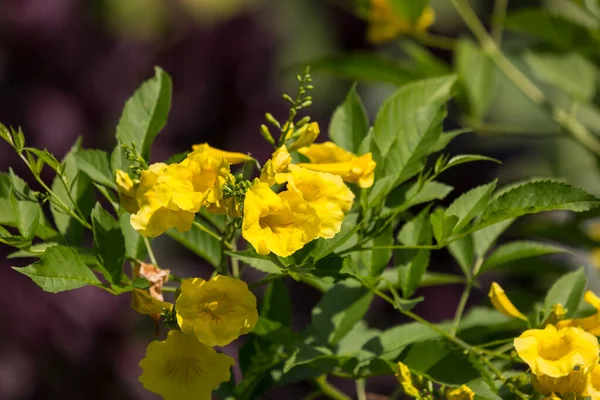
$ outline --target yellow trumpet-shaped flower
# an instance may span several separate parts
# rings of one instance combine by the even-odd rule
[[[473,400],[475,395],[475,394],[469,387],[465,385],[461,385],[461,386],[452,390],[449,390],[446,395],[446,399],[449,400]]]
[[[320,230],[320,220],[314,207],[302,198],[302,194],[296,190],[287,190],[277,194],[265,183],[257,181],[247,192],[244,203],[244,214],[242,228],[242,235],[255,249],[260,255],[266,255],[272,252],[282,257],[286,257],[301,249],[304,245],[318,237]]]
[[[120,199],[120,203],[126,211],[133,214],[138,212],[139,208],[136,198],[136,188],[135,184],[131,178],[126,172],[121,170],[116,170],[116,184],[118,188]]]
[[[211,146],[207,143],[203,143],[191,146],[194,151],[202,150],[207,152],[211,156],[217,158],[223,158],[230,164],[237,164],[242,163],[253,160],[253,158],[247,154],[236,152],[231,152],[223,150],[218,149]]]
[[[591,400],[600,400],[600,365],[596,364],[590,372],[588,376],[588,380],[586,388],[582,395],[587,397],[587,396],[591,397]]]
[[[420,397],[420,391],[414,386],[411,373],[409,369],[404,363],[398,362],[398,370],[396,376],[403,389],[405,394],[411,397],[416,398]]]
[[[593,366],[597,364],[599,355],[598,340],[592,335],[579,328],[573,327],[558,329],[553,325],[548,325],[543,329],[534,329],[525,331],[522,335],[514,340],[514,346],[520,358],[528,364],[533,375],[533,386],[539,392],[546,395],[552,393],[567,394],[574,393],[579,394],[585,389],[587,382],[587,377]]]
[[[274,183],[281,184],[286,183],[288,174],[287,175],[288,168],[292,161],[292,159],[285,145],[283,145],[276,150],[272,155],[272,158],[266,162],[261,171],[261,174],[259,180],[266,183],[270,186],[276,184]]]
[[[173,330],[169,332],[167,339],[163,341],[154,341],[148,346],[146,357],[139,363],[143,371],[139,379],[146,389],[163,396],[164,400],[210,400],[212,390],[222,383],[230,380],[230,369],[235,363],[231,357],[218,353],[211,347],[201,343],[194,337],[187,335],[180,331]]]
[[[313,122],[304,125],[294,133],[292,137],[296,139],[288,146],[290,152],[294,151],[303,147],[311,145],[316,139],[320,133],[320,129],[318,123]]]
[[[343,149],[331,142],[324,142],[326,143],[315,144],[299,149],[298,152],[307,157],[311,163],[302,163],[297,165],[314,171],[325,172],[341,176],[344,181],[358,184],[360,188],[367,188],[372,186],[374,181],[374,173],[376,165],[372,158],[372,154],[368,153],[359,157]]]
[[[322,238],[333,238],[340,230],[345,214],[349,211],[352,206],[354,198],[354,194],[344,183],[342,179],[338,176],[327,173],[311,171],[307,169],[293,165],[290,165],[290,171],[291,171],[288,183],[288,189],[299,191],[303,199],[313,206],[320,220],[318,236]]]
[[[493,282],[490,287],[488,295],[494,307],[501,313],[509,317],[521,319],[526,321],[527,317],[518,310],[508,298],[505,293],[501,286],[497,283]]]
[[[600,298],[591,291],[587,291],[584,296],[584,300],[589,304],[596,308],[597,312],[593,315],[588,317],[575,319],[566,319],[561,321],[557,323],[557,328],[575,327],[579,327],[595,336],[600,336]]]
[[[367,35],[369,42],[374,44],[378,44],[392,40],[401,35],[412,35],[424,33],[435,21],[435,11],[429,6],[426,7],[420,17],[415,22],[411,22],[406,16],[399,15],[392,5],[390,0],[371,0],[371,6],[368,18],[369,23]]]
[[[211,152],[201,148],[188,154],[187,158],[179,164],[188,169],[191,174],[190,178],[195,192],[201,194],[200,198],[203,205],[219,204],[223,197],[222,187],[234,178],[230,171],[230,165],[226,158],[213,156]]]
[[[184,279],[181,286],[181,294],[176,301],[177,322],[184,333],[195,336],[201,342],[210,346],[226,346],[241,335],[250,332],[254,327],[258,319],[256,298],[248,288],[247,284],[243,281],[225,276],[219,275],[207,281],[200,278]]]

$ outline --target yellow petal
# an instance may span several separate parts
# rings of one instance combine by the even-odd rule
[[[389,0],[371,0],[370,12],[367,18],[369,22],[367,37],[369,41],[374,44],[378,44],[392,40],[402,35],[417,35],[422,34],[435,22],[435,13],[432,7],[428,6],[424,9],[422,14],[415,22],[411,22],[406,16],[398,14],[397,10],[393,7]]]
[[[219,149],[212,147],[207,143],[203,143],[191,146],[194,151],[201,150],[205,150],[212,156],[216,158],[224,158],[228,163],[233,164],[237,164],[242,163],[253,160],[253,158],[247,154],[236,152],[231,152]]]
[[[494,282],[491,285],[490,290],[488,295],[494,307],[501,313],[506,316],[521,319],[526,321],[527,317],[520,312],[512,303],[508,298],[505,293],[501,286],[498,283]]]
[[[290,144],[288,148],[290,152],[294,151],[303,147],[309,146],[315,141],[318,136],[320,132],[319,125],[315,122],[311,122],[313,123],[306,124],[296,132],[294,134],[296,140]]]
[[[465,385],[462,385],[459,387],[449,391],[446,395],[447,400],[473,400],[475,395],[475,394],[469,387]]]
[[[409,369],[404,363],[398,362],[398,370],[396,376],[403,389],[405,394],[412,397],[417,398],[420,396],[420,391],[414,386],[411,373]]]

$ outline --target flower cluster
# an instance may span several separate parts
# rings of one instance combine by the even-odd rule
[[[399,361],[396,376],[400,384],[405,395],[412,398],[421,399],[431,399],[436,398],[432,392],[432,387],[426,383],[422,376],[412,374],[408,366]],[[460,385],[462,386],[449,388],[443,393],[444,397],[448,400],[473,400],[475,397],[475,393],[466,385]]]

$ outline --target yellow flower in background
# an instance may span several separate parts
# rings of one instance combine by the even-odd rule
[[[292,161],[292,159],[285,145],[283,145],[276,150],[272,155],[272,158],[266,162],[261,171],[261,174],[259,180],[266,183],[270,186],[276,184],[284,184],[287,180],[287,170]]]
[[[147,390],[163,396],[164,400],[210,400],[212,391],[221,383],[229,381],[230,377],[230,369],[235,363],[231,357],[218,353],[212,348],[199,342],[195,337],[187,335],[180,331],[172,330],[165,341],[154,341],[149,344],[145,358],[139,363],[143,371],[139,380]]]
[[[120,203],[126,211],[133,214],[138,212],[139,208],[136,198],[136,189],[135,184],[127,172],[120,170],[116,170],[116,184],[118,188],[120,200]]]
[[[155,320],[164,310],[170,310],[173,308],[173,304],[171,303],[159,300],[153,297],[147,292],[143,290],[139,289],[134,289],[132,293],[132,302],[131,307],[138,313],[152,316]]]
[[[299,149],[298,152],[307,157],[311,163],[301,163],[297,165],[314,171],[325,172],[340,176],[344,181],[357,184],[362,188],[367,188],[372,186],[374,181],[374,173],[376,165],[372,158],[372,154],[368,153],[359,157],[343,149],[331,142],[324,142],[326,143],[315,144]]]
[[[247,154],[236,152],[231,152],[222,150],[212,147],[207,143],[203,143],[191,146],[194,151],[201,150],[205,151],[211,156],[217,158],[223,158],[230,164],[237,164],[242,163],[253,160],[253,158]]]
[[[318,123],[314,122],[304,125],[293,134],[292,138],[296,139],[288,146],[290,152],[297,150],[297,149],[311,145],[316,139],[320,133],[320,129]]]
[[[406,16],[399,15],[392,5],[390,0],[371,0],[371,5],[370,12],[367,18],[369,22],[367,37],[369,41],[374,44],[378,44],[392,40],[402,35],[413,35],[422,34],[435,22],[435,11],[429,6],[426,7],[421,15],[415,22],[411,22]]]
[[[340,231],[342,223],[346,213],[351,209],[354,199],[354,195],[339,176],[321,172],[316,172],[294,165],[290,165],[290,171],[291,171],[288,183],[288,189],[299,191],[303,199],[313,206],[320,220],[318,236],[322,238],[332,238]]]
[[[581,394],[584,396],[589,396],[593,400],[600,400],[600,365],[596,364],[592,369],[589,374],[588,378],[588,382],[585,391]]]
[[[555,393],[551,393],[549,396],[544,398],[544,400],[561,400],[560,397],[558,397]]]
[[[409,369],[404,363],[398,362],[398,371],[396,374],[396,376],[403,389],[405,394],[411,397],[418,398],[420,395],[420,391],[414,386],[411,373]]]
[[[590,262],[596,269],[600,269],[600,248],[595,248],[591,250],[590,255]]]
[[[557,326],[558,328],[575,327],[579,327],[595,336],[600,336],[600,298],[591,291],[587,291],[584,296],[584,300],[589,304],[593,306],[597,310],[596,314],[588,317],[576,319],[568,319],[558,322]]]
[[[446,397],[447,400],[473,400],[475,395],[475,394],[469,387],[465,385],[461,385],[460,387],[454,389],[447,392]]]
[[[504,315],[509,317],[521,319],[527,321],[527,317],[518,310],[508,298],[505,293],[501,286],[497,282],[492,282],[488,295],[495,309]]]
[[[267,183],[257,181],[246,193],[244,205],[244,214],[242,228],[242,235],[255,249],[260,255],[266,255],[272,252],[285,258],[305,246],[304,245],[318,237],[320,228],[320,221],[315,208],[305,201],[297,190],[288,190],[277,194],[273,192]]]
[[[248,288],[247,284],[243,281],[225,276],[219,275],[207,281],[200,278],[183,279],[181,286],[181,294],[176,301],[177,321],[183,332],[196,337],[201,342],[210,346],[226,346],[241,335],[250,332],[256,324],[258,318],[256,298]]]
[[[548,325],[543,329],[534,329],[525,331],[522,335],[514,340],[514,346],[520,358],[530,366],[533,377],[533,387],[542,394],[558,393],[562,394],[575,393],[581,393],[586,387],[588,373],[598,361],[599,352],[598,347],[598,340],[592,335],[579,328],[572,327],[559,329],[552,325]]]

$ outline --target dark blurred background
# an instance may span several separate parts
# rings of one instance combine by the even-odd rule
[[[267,111],[282,119],[288,111],[280,93],[295,91],[295,76],[308,61],[353,50],[370,48],[365,39],[366,24],[347,12],[351,1],[293,0],[1,0],[0,5],[0,122],[23,128],[29,145],[50,150],[60,159],[80,136],[84,146],[111,150],[115,145],[114,132],[124,103],[142,81],[153,76],[153,65],[161,66],[172,76],[174,84],[173,103],[168,124],[153,146],[153,161],[164,160],[173,154],[188,150],[192,144],[206,142],[226,150],[250,152],[264,162],[271,150],[259,137],[259,128]],[[10,269],[10,259],[0,269],[0,400],[69,399],[157,399],[138,384],[139,362],[155,332],[151,321],[133,312],[128,294],[116,297],[90,287],[54,295],[42,292],[32,281]],[[505,181],[550,172],[545,162],[530,161],[540,152],[531,152],[531,142],[471,136],[457,139],[450,152],[479,152],[513,162],[504,167]],[[314,104],[309,113],[325,133],[333,109],[342,101],[351,82],[314,72]],[[166,239],[156,241],[159,263],[186,276],[209,276],[211,271],[201,262]],[[436,322],[452,316],[462,287],[456,285],[421,291],[427,299],[416,311]],[[544,132],[557,128],[538,114],[523,109],[519,95],[510,87],[492,113],[492,119],[506,116]],[[469,164],[444,177],[460,192],[495,178],[498,172],[493,163],[476,168]],[[310,311],[320,295],[311,288],[289,283],[295,307],[294,326],[301,329],[310,321]],[[447,0],[432,1],[438,15],[434,33],[455,36],[466,32]],[[359,86],[372,120],[381,101],[395,88],[389,84],[363,84]],[[383,328],[401,321],[391,308],[376,302],[367,319],[372,326]],[[4,171],[10,167],[25,177],[26,171],[7,145],[0,145],[0,167]],[[310,391],[309,383],[276,390],[268,395],[273,399],[300,399]],[[396,385],[394,377],[370,381],[369,392],[390,393]],[[445,255],[435,255],[434,270],[456,272],[459,268]],[[433,51],[441,60],[452,61],[450,52]],[[478,290],[473,297],[475,304],[485,298],[485,290]],[[456,120],[451,113],[445,130],[457,128]],[[480,1],[478,11],[489,15],[488,2]],[[528,159],[525,173],[520,160]],[[226,350],[234,356],[235,348]]]

